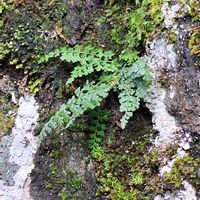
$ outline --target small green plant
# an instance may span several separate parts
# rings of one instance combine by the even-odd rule
[[[101,157],[100,154],[101,144],[103,140],[105,134],[106,128],[106,123],[109,118],[110,114],[109,112],[105,110],[101,110],[100,108],[96,109],[95,109],[93,113],[92,111],[88,119],[92,119],[88,122],[88,127],[90,135],[89,142],[88,141],[89,147],[91,151],[92,156],[95,158]]]
[[[11,51],[12,47],[12,44],[8,43],[4,43],[0,41],[0,61],[4,59]]]
[[[144,183],[144,179],[142,173],[138,172],[134,170],[133,170],[131,174],[131,183],[135,185],[140,185]]]
[[[152,33],[153,29],[154,31],[157,25],[158,27],[161,23],[163,19],[163,16],[161,10],[161,6],[163,2],[163,0],[143,0],[141,4],[135,11],[131,13],[130,18],[130,24],[132,31],[134,30],[136,31],[136,35],[135,35],[138,41],[140,41],[141,40],[143,36],[148,37],[149,34]]]
[[[188,45],[190,50],[193,56],[194,55],[198,57],[200,57],[200,50],[199,46],[200,42],[200,26],[196,27],[192,29],[192,34],[189,40]]]
[[[42,80],[38,78],[39,79],[29,81],[29,88],[30,92],[34,94],[38,93],[40,89],[40,85],[42,81]]]
[[[150,82],[150,73],[143,59],[139,59],[131,65],[124,63],[119,63],[113,52],[105,50],[101,48],[95,48],[90,46],[77,45],[73,47],[66,46],[55,50],[39,58],[39,63],[43,63],[47,62],[52,58],[58,58],[63,61],[74,63],[75,65],[70,77],[65,84],[68,86],[78,79],[85,77],[91,74],[95,75],[92,81],[87,80],[83,86],[76,89],[72,98],[68,100],[44,126],[41,132],[42,137],[49,133],[54,129],[61,127],[67,128],[80,116],[86,111],[100,106],[103,99],[105,99],[112,90],[119,92],[120,107],[120,111],[124,113],[124,115],[121,120],[121,128],[124,129],[133,112],[139,107],[139,102],[144,96]]]
[[[83,182],[82,177],[78,175],[73,171],[68,171],[68,175],[66,183],[71,189],[72,190],[75,192],[76,191],[82,186]]]
[[[101,178],[101,180],[100,181],[104,188],[104,191],[109,192],[109,196],[108,194],[109,199],[113,199],[126,200],[136,200],[136,191],[132,191],[131,193],[126,191],[126,189],[123,185],[123,184],[118,178],[114,177],[110,176],[112,177]],[[109,177],[109,174],[108,175]]]
[[[9,0],[5,1],[4,0],[0,0],[0,14],[2,14],[4,10],[8,10],[10,6],[13,2],[13,0]]]
[[[162,25],[163,15],[161,11],[163,0],[144,0],[140,1],[117,1],[114,5],[110,6],[105,10],[105,14],[102,16],[106,16],[106,18],[97,18],[102,19],[100,25],[102,27],[102,23],[108,23],[110,28],[109,27],[108,35],[114,45],[115,50],[120,54],[120,59],[127,62],[131,63],[135,60],[137,60],[140,54],[143,47],[143,38],[151,39],[153,35],[161,33]],[[96,25],[99,26],[99,23]],[[123,2],[123,6],[121,5]]]
[[[63,189],[58,195],[59,199],[62,200],[68,200],[69,199],[68,196],[69,198],[67,190],[64,188]]]
[[[176,189],[180,188],[181,185],[183,180],[187,177],[188,178],[193,179],[197,178],[196,171],[199,164],[199,159],[194,159],[188,152],[183,158],[179,158],[179,157],[175,160],[174,165],[171,170],[171,171],[165,174],[164,177],[164,181],[169,184],[170,184],[170,186]]]

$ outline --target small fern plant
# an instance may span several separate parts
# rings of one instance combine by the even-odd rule
[[[131,65],[124,63],[119,63],[117,59],[112,51],[107,51],[103,49],[90,46],[77,45],[73,47],[66,46],[55,50],[38,58],[40,63],[46,63],[53,58],[58,58],[62,61],[75,64],[75,66],[71,73],[71,77],[67,80],[66,85],[69,85],[79,78],[86,77],[91,74],[96,74],[97,72],[101,75],[91,81],[87,80],[83,86],[76,89],[73,96],[67,101],[43,127],[40,134],[42,138],[47,134],[49,134],[55,129],[59,127],[63,127],[67,128],[74,123],[74,121],[86,111],[97,107],[101,105],[102,100],[106,98],[112,89],[119,93],[120,111],[124,113],[124,115],[121,120],[121,129],[125,128],[126,124],[133,113],[139,106],[140,99],[143,98],[150,82],[150,73],[143,59],[139,59]]]
[[[103,140],[104,137],[107,129],[107,127],[106,125],[111,114],[109,111],[102,109],[100,108],[102,107],[98,107],[98,109],[95,109],[94,112],[90,112],[89,119],[89,120],[87,124],[89,135],[88,145],[91,152],[91,154],[94,158],[98,158],[100,153],[102,149],[101,148]]]

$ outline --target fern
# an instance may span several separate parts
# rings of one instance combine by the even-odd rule
[[[88,127],[90,135],[89,143],[89,147],[91,151],[91,153],[94,158],[97,158],[100,152],[98,151],[101,149],[101,145],[103,138],[105,134],[106,128],[106,123],[109,118],[110,114],[109,112],[105,110],[102,110],[99,108],[90,114],[89,122],[88,123]]]
[[[71,75],[66,84],[70,84],[71,83],[76,79],[81,77],[86,76],[94,72],[95,71],[114,72],[116,71],[119,66],[116,59],[113,59],[114,54],[110,51],[106,51],[100,48],[94,48],[90,46],[83,46],[77,45],[73,47],[66,46],[49,53],[39,58],[39,63],[48,62],[50,58],[58,57],[63,61],[75,63],[79,63],[74,69],[71,74]]]
[[[128,64],[120,65],[114,57],[114,54],[110,51],[106,51],[102,49],[89,46],[82,46],[78,45],[74,47],[63,47],[47,54],[39,58],[39,63],[48,62],[49,59],[57,57],[63,61],[75,63],[75,66],[71,73],[70,77],[67,81],[68,85],[78,78],[97,72],[101,71],[100,77],[93,81],[86,81],[83,87],[80,87],[76,89],[72,98],[68,100],[44,126],[41,132],[42,137],[51,132],[58,127],[63,127],[67,128],[81,115],[86,111],[90,109],[93,109],[101,105],[102,100],[105,99],[113,88],[119,92],[120,110],[124,115],[121,120],[121,127],[124,128],[132,114],[139,106],[140,99],[143,98],[150,82],[150,77],[148,69],[145,63],[142,59],[139,59],[130,66]]]
[[[40,134],[42,139],[46,134],[53,132],[52,131],[55,129],[59,127],[63,127],[68,128],[76,119],[78,117],[84,113],[86,111],[90,109],[93,109],[100,105],[101,101],[105,98],[106,98],[108,94],[112,87],[110,84],[102,82],[95,84],[95,82],[94,81],[90,82],[88,80],[82,89],[80,87],[75,90],[75,92],[74,97],[73,95],[71,99],[69,99],[67,103],[62,106],[61,107],[55,114],[44,126]]]
[[[121,128],[124,129],[129,119],[132,115],[134,111],[138,108],[140,103],[140,99],[144,98],[147,89],[151,79],[150,77],[150,73],[143,59],[139,59],[134,63],[133,63],[131,67],[125,67],[120,71],[119,78],[118,87],[120,91],[119,95],[120,109],[121,112],[124,112],[124,115],[121,120]]]

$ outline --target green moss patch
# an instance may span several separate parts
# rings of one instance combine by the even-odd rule
[[[15,118],[16,116],[17,107],[12,103],[11,104],[9,95],[3,94],[1,94],[0,99],[0,133],[7,134],[8,134],[12,127],[13,127]],[[1,134],[0,137],[2,136]]]

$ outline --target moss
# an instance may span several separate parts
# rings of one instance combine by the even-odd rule
[[[67,191],[66,188],[63,188],[61,192],[60,191],[58,195],[59,199],[64,200],[69,200],[69,196]]]
[[[108,197],[107,198],[111,199],[128,200],[136,200],[137,192],[136,190],[132,190],[131,192],[126,192],[126,190],[123,183],[118,179],[116,177],[112,177],[112,174],[107,174],[109,175],[105,178],[101,178],[100,181],[102,184],[103,185],[99,188],[104,192],[106,192],[110,194],[106,196]]]
[[[199,5],[199,1],[197,0],[190,1],[188,0],[186,2],[189,4],[190,8],[191,8],[189,12],[192,17],[192,20],[195,21],[200,21]]]
[[[177,36],[174,30],[172,29],[168,29],[165,33],[165,37],[168,43],[171,44],[176,43],[177,37]]]
[[[164,176],[164,181],[165,183],[170,185],[173,189],[179,189],[181,185],[183,180],[188,179],[192,180],[193,179],[197,179],[197,177],[196,170],[200,163],[200,159],[196,159],[193,157],[188,153],[187,155],[182,158],[178,158],[176,159],[172,168],[170,172],[166,173]]]
[[[10,102],[9,100],[9,96],[5,94],[0,97],[0,132],[3,132],[5,134],[9,133],[9,132],[13,126],[14,125],[14,121],[16,116],[17,107]],[[9,112],[12,111],[12,112],[10,115]]]
[[[27,83],[31,92],[35,94],[42,91],[39,86],[42,81],[50,74],[57,74],[51,72],[57,69],[55,65],[55,67],[47,66],[47,68],[51,68],[51,70],[45,70],[43,66],[39,66],[37,63],[37,56],[46,52],[57,46],[61,45],[63,41],[58,38],[55,33],[55,27],[57,22],[62,20],[62,18],[67,8],[67,3],[59,1],[36,1],[26,2],[25,5],[16,5],[12,6],[11,1],[8,0],[0,2],[3,3],[0,8],[0,16],[2,17],[2,27],[0,30],[0,66],[4,64],[4,67],[13,67],[18,68],[20,72],[24,71],[27,77]],[[12,61],[17,59],[18,59],[17,63]],[[5,9],[4,4],[8,5]],[[2,5],[4,9],[1,9]],[[9,10],[7,7],[9,6]]]
[[[82,181],[83,182],[81,177],[77,175],[74,171],[70,170],[69,169],[68,173],[67,177],[68,175],[67,185],[71,187],[71,189],[75,191],[79,189],[82,185]]]
[[[11,7],[13,3],[13,0],[0,0],[0,15],[7,10],[9,10]]]
[[[0,41],[0,61],[4,59],[6,56],[7,55],[11,52],[12,47],[13,47],[11,43],[5,42],[5,43]]]
[[[46,181],[45,183],[45,187],[48,191],[49,190],[53,189],[53,184]]]
[[[184,14],[187,15],[189,14],[191,17],[193,22],[199,21],[200,20],[199,5],[199,1],[197,0],[178,0],[178,2],[182,3],[182,4],[187,6],[188,8],[188,5],[190,9],[187,9],[187,12]]]
[[[6,115],[8,114],[0,113],[0,122],[1,120],[0,125],[0,131],[1,131],[6,134],[10,131],[13,126],[14,122],[13,119],[8,116]]]
[[[140,199],[148,200],[153,198],[155,194],[162,194],[170,189],[175,192],[182,187],[182,181],[187,180],[191,182],[193,186],[198,186],[198,180],[196,174],[196,170],[200,163],[200,159],[189,153],[183,158],[177,158],[175,161],[171,171],[163,176],[163,177],[159,175],[161,165],[163,167],[162,158],[172,159],[177,153],[178,146],[168,147],[164,152],[156,148],[151,149],[152,147],[151,140],[153,136],[153,132],[151,126],[148,122],[150,119],[135,115],[134,115],[133,119],[125,130],[121,132],[115,131],[106,136],[106,141],[99,145],[96,152],[93,156],[96,161],[97,170],[96,175],[99,186],[97,190],[97,198],[129,200]],[[130,124],[135,125],[134,128]],[[195,147],[195,151],[199,148]]]
[[[77,172],[72,169],[69,169],[67,166],[64,149],[62,142],[59,137],[54,137],[51,142],[51,149],[48,153],[51,159],[51,163],[49,166],[50,174],[50,178],[49,180],[45,182],[45,188],[47,189],[50,187],[51,190],[55,190],[54,189],[55,186],[59,192],[57,192],[59,199],[63,200],[66,199],[66,200],[77,199],[78,191],[82,188],[84,184],[82,176],[80,176]],[[68,142],[69,147],[70,146],[70,142]],[[49,186],[51,186],[52,184],[52,188]]]
[[[134,116],[134,117],[127,128],[123,131],[119,133],[115,132],[110,134],[103,145],[98,147],[97,152],[94,156],[97,162],[97,168],[98,170],[96,174],[97,180],[100,185],[97,190],[97,196],[101,199],[103,195],[106,198],[115,200],[116,199],[126,200],[143,199],[151,199],[153,196],[151,190],[160,192],[159,188],[152,181],[155,177],[157,178],[158,169],[159,157],[157,149],[153,151],[149,152],[148,146],[150,145],[150,139],[152,136],[153,132],[149,123],[148,120],[140,116]],[[130,124],[134,124],[135,126],[131,128]],[[155,182],[159,183],[158,178]],[[141,126],[143,127],[141,130]],[[136,122],[139,121],[140,123]]]
[[[157,1],[153,0],[149,1],[145,0],[140,3],[136,4],[132,2],[116,1],[112,6],[108,6],[105,10],[100,12],[96,17],[95,21],[95,25],[97,28],[97,33],[95,33],[95,39],[98,45],[113,49],[116,53],[120,55],[120,59],[127,61],[131,63],[138,58],[143,48],[143,39],[146,38],[151,39],[152,35],[159,34],[162,27],[162,23],[163,18],[161,10],[162,0]]]
[[[36,94],[40,91],[40,87],[42,80],[39,78],[37,78],[37,79],[29,81],[29,89],[32,94]]]
[[[76,199],[76,193],[81,186],[82,188],[83,181],[81,177],[82,176],[77,175],[77,173],[72,170],[69,170],[65,171],[66,175],[65,179],[64,177],[63,179],[62,175],[61,175],[57,165],[54,163],[53,162],[50,166],[50,170],[54,180],[56,183],[57,184],[62,188],[58,195],[58,196],[61,200],[66,199]],[[50,185],[51,187],[51,183],[48,183],[46,186],[47,190],[48,189]],[[52,187],[51,189],[53,189]]]
[[[200,26],[196,27],[192,29],[192,34],[189,40],[188,44],[189,48],[191,51],[192,55],[194,55],[200,57],[200,46],[199,48],[200,40]]]

